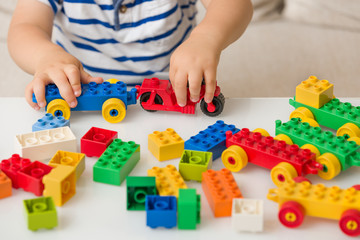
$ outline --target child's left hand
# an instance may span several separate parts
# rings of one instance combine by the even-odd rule
[[[212,102],[217,83],[216,80],[216,73],[221,51],[221,49],[216,45],[216,41],[210,36],[206,34],[194,33],[175,50],[171,57],[169,75],[177,100],[179,106],[185,106],[187,99],[187,83],[189,83],[190,99],[191,101],[195,102],[199,101],[202,80],[204,79],[206,83],[204,100],[208,103]]]

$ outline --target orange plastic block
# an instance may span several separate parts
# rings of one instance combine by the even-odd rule
[[[0,172],[0,199],[11,196],[12,194],[12,186],[10,178],[8,178],[1,170]]]
[[[83,172],[84,172],[85,168],[85,154],[81,153],[77,153],[64,151],[58,150],[49,163],[50,166],[55,167],[59,165],[65,165],[75,167],[76,177],[77,181]]]
[[[184,141],[173,129],[169,128],[167,130],[162,132],[156,131],[151,134],[149,134],[148,139],[148,148],[151,153],[160,161],[163,161],[172,159],[176,158],[180,158],[184,150]]]
[[[44,188],[43,195],[45,196],[49,196],[53,197],[54,202],[56,206],[61,206],[74,196],[76,192],[76,178],[75,167],[63,165],[58,165],[47,175],[43,177]]]
[[[177,171],[176,167],[172,165],[169,165],[163,168],[155,167],[152,167],[154,168],[148,170],[148,176],[155,176],[156,178],[156,187],[160,196],[174,196],[178,197],[179,192],[178,194],[180,188],[186,189],[187,187],[182,177],[178,171]]]
[[[209,204],[213,212],[215,217],[220,217],[231,216],[232,210],[232,202],[234,198],[242,198],[241,192],[230,170],[225,168],[217,171],[210,169],[202,173],[202,187]]]
[[[319,108],[321,107],[326,103],[333,99],[333,84],[330,83],[326,80],[322,80],[316,79],[318,78],[314,76],[310,76],[308,79],[300,83],[296,88],[296,94],[295,99],[296,101],[310,106],[315,108]]]

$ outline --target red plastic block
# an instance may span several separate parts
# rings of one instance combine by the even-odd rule
[[[11,196],[12,194],[11,180],[1,171],[0,172],[0,199]]]
[[[112,142],[112,141],[118,137],[118,133],[115,131],[108,130],[100,128],[94,127],[92,127],[81,139],[81,153],[84,153],[86,156],[91,157],[100,157],[102,154],[106,149]]]
[[[322,165],[316,162],[316,155],[307,149],[301,149],[296,145],[290,145],[285,143],[285,141],[280,141],[274,140],[274,138],[270,136],[262,136],[261,133],[248,131],[250,130],[245,128],[233,135],[230,131],[226,132],[226,148],[234,145],[239,146],[246,152],[248,161],[259,166],[269,169],[271,169],[282,162],[286,162],[292,165],[300,177],[308,174],[316,174],[322,169]],[[230,156],[228,160],[230,165],[232,160]]]
[[[44,188],[44,184],[42,182],[43,176],[47,175],[52,169],[52,167],[38,161],[34,161],[34,162],[18,171],[18,181],[19,187],[25,190],[25,191],[34,193],[37,196],[42,196]]]
[[[232,208],[232,200],[235,198],[242,198],[241,192],[236,183],[230,170],[225,168],[217,171],[210,169],[202,173],[202,187],[209,204],[213,212],[215,217],[220,217],[231,216]]]
[[[24,167],[25,167],[31,164],[31,162],[29,159],[20,157],[18,154],[13,154],[11,158],[4,160],[2,160],[0,166],[0,170],[2,170],[11,180],[13,189],[14,188],[19,188],[18,179],[18,171]]]

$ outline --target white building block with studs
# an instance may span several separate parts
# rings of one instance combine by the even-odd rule
[[[264,223],[263,216],[264,215],[263,208],[263,200],[249,199],[234,198],[232,208],[232,226],[233,230],[238,231],[259,232],[263,231],[263,221]]]
[[[49,159],[59,150],[67,151],[72,152],[77,152],[77,146],[76,137],[68,126],[58,128],[40,131],[17,135],[16,134],[15,140],[15,144],[14,148],[15,152],[21,155],[22,157],[31,159],[33,161],[38,160],[40,161]]]

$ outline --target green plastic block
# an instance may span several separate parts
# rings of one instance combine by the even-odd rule
[[[127,192],[127,210],[145,210],[145,203],[146,195],[156,195],[156,182],[155,177],[139,176],[129,176],[126,178]]]
[[[189,150],[184,150],[179,165],[179,171],[185,181],[194,180],[200,182],[202,181],[202,173],[206,171],[211,168],[213,159],[212,158],[212,152],[205,152]]]
[[[57,220],[57,214],[55,206],[52,197],[42,197],[40,198],[23,200],[24,207],[28,228],[30,230],[35,231],[41,228],[45,228],[50,229],[56,227],[58,223]]]
[[[196,229],[196,224],[200,223],[201,200],[201,196],[198,194],[196,194],[196,189],[179,189],[178,206],[178,228],[181,229]]]
[[[308,143],[313,145],[318,148],[321,154],[326,153],[331,153],[335,155],[339,160],[343,171],[352,166],[360,166],[360,157],[359,146],[355,142],[346,140],[347,138],[343,136],[335,136],[332,132],[328,131],[324,131],[319,127],[312,127],[307,123],[302,121],[298,118],[292,118],[288,123],[283,123],[279,120],[276,121],[276,134],[284,134],[288,136],[292,139],[293,143],[301,146]]]
[[[360,127],[360,106],[354,107],[348,102],[342,103],[339,99],[335,98],[331,100],[318,109],[298,102],[297,103],[294,96],[294,100],[292,99],[289,100],[290,105],[294,106],[296,108],[301,107],[305,107],[309,109],[313,114],[316,120],[319,124],[336,130],[342,126],[347,123],[352,123]]]
[[[132,141],[128,142],[124,142],[120,139],[115,139],[109,146],[94,165],[93,170],[93,180],[97,182],[105,183],[115,185],[120,185],[136,165],[140,159],[140,145]]]

